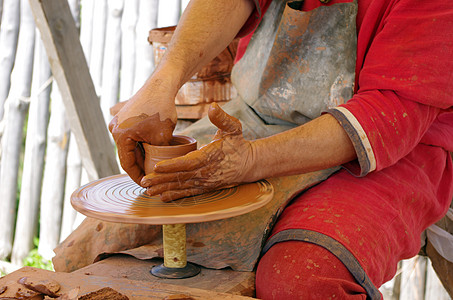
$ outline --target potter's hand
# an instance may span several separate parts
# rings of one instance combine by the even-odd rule
[[[154,173],[149,174],[144,177],[141,183],[142,186],[147,187],[147,193],[152,196],[153,195],[161,194],[161,200],[165,202],[188,196],[196,195],[224,187],[242,183],[250,180],[247,175],[253,163],[253,153],[251,143],[243,139],[241,123],[235,118],[225,113],[215,102],[210,108],[208,115],[212,123],[219,128],[212,142],[196,151],[191,152],[184,156],[159,162],[154,168]]]
[[[115,116],[108,126],[117,146],[119,159],[122,167],[135,182],[139,184],[145,174],[143,165],[144,159],[139,143],[144,142],[155,145],[168,145],[172,137],[173,131],[175,127],[177,118],[173,95],[165,88],[163,82],[149,81],[133,96]]]

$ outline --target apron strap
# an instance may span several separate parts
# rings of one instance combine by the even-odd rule
[[[277,243],[287,241],[300,241],[312,243],[325,248],[338,258],[346,267],[360,285],[364,288],[368,295],[367,298],[372,300],[377,299],[381,299],[381,295],[378,289],[376,288],[367,275],[356,258],[341,243],[330,237],[321,233],[309,230],[301,229],[289,229],[277,233],[270,238],[266,243],[261,253],[263,255],[274,245]]]

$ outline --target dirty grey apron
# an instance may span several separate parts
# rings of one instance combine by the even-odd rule
[[[356,48],[356,23],[357,3],[353,2],[320,7],[308,12],[300,11],[303,1],[273,1],[269,7],[252,38],[243,57],[233,68],[231,79],[240,96],[222,107],[229,113],[242,121],[245,139],[254,139],[269,136],[293,128],[319,116],[326,109],[343,103],[352,97],[355,74]],[[190,127],[185,132],[193,135],[202,144],[209,143],[216,129],[208,120],[204,118]]]
[[[355,21],[357,9],[357,2],[323,6],[309,12],[300,11],[302,2],[273,1],[253,36],[244,56],[233,69],[232,78],[240,96],[222,107],[241,121],[246,139],[256,139],[272,135],[297,126],[319,116],[323,110],[341,103],[352,97],[356,54],[356,32]],[[248,214],[218,221],[192,224],[187,224],[187,260],[211,268],[223,268],[229,266],[236,270],[249,271],[253,270],[265,241],[276,219],[289,201],[301,191],[325,179],[338,169],[335,168],[307,174],[269,179],[274,187],[274,199],[264,207]],[[110,253],[126,253],[141,259],[162,256],[162,240],[159,226],[152,226],[108,223],[92,219],[88,219],[55,250],[57,254],[54,260],[56,270],[70,271],[91,263]],[[211,141],[216,129],[206,117],[186,129],[183,133],[196,138],[201,145]],[[74,251],[84,254],[76,258]]]

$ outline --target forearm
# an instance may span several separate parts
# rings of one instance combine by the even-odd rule
[[[266,178],[291,175],[305,173],[324,169],[340,165],[355,159],[356,155],[353,145],[347,134],[335,118],[328,114],[326,114],[308,123],[288,131],[269,137],[257,140],[252,142],[254,165],[250,168],[251,172],[247,177],[256,180]]]
[[[169,47],[159,65],[157,66],[153,76],[158,77],[161,73],[165,77],[171,76],[171,84],[176,87],[176,91],[197,71],[224,50],[235,37],[250,15],[253,10],[254,5],[252,0],[192,0],[187,7],[182,16],[176,29]]]

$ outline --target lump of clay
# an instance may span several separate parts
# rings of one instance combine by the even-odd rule
[[[128,300],[130,299],[126,296],[118,292],[111,288],[107,287],[101,289],[82,296],[77,299],[80,300],[102,300],[106,299],[113,300]]]
[[[0,300],[14,299],[19,300],[41,300],[43,299],[43,295],[41,293],[31,290],[20,284],[16,282],[12,281],[11,281],[6,284],[6,288],[4,290],[0,295]]]
[[[23,277],[18,280],[18,284],[19,283],[32,290],[55,298],[59,296],[58,295],[57,293],[60,289],[60,285],[55,281],[48,279],[38,279],[31,277]]]

